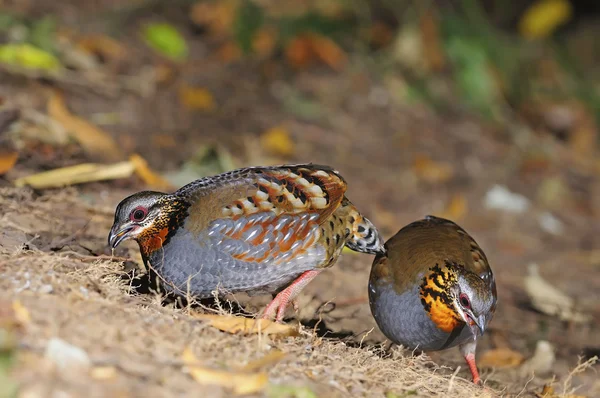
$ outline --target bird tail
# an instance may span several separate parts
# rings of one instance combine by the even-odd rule
[[[354,205],[344,196],[341,206],[347,213],[347,219],[349,223],[350,235],[345,245],[352,250],[359,252],[371,254],[384,253],[384,243],[383,239],[372,222],[362,215]]]

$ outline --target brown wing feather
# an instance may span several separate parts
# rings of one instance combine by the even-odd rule
[[[339,173],[327,166],[305,164],[287,166],[246,168],[199,180],[180,189],[175,195],[184,196],[191,204],[188,210],[189,215],[185,227],[194,232],[200,232],[212,221],[219,218],[238,218],[260,212],[273,212],[278,216],[284,214],[296,214],[304,212],[315,212],[319,214],[318,221],[319,225],[330,216],[340,204],[346,190],[346,183]]]

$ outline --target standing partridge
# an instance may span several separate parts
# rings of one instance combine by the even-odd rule
[[[407,225],[385,243],[385,253],[377,255],[372,266],[369,283],[369,300],[372,314],[383,334],[393,342],[408,348],[429,351],[441,350],[458,345],[470,369],[474,382],[480,384],[480,379],[475,361],[477,338],[482,336],[495,311],[497,298],[495,280],[484,252],[467,232],[451,221],[431,216]]]
[[[375,254],[383,251],[383,242],[373,224],[359,213],[355,206],[345,197],[346,183],[338,172],[329,167],[310,164],[244,168],[197,180],[170,194],[146,191],[137,193],[122,200],[116,209],[114,221],[108,240],[113,249],[126,239],[135,239],[139,245],[144,263],[159,275],[167,291],[200,298],[211,297],[215,291],[220,294],[244,291],[251,295],[266,293],[278,293],[263,313],[263,317],[281,321],[287,306],[314,277],[335,263],[344,246],[359,252]]]

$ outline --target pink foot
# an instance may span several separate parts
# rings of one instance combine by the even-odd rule
[[[290,301],[294,301],[303,288],[323,270],[312,270],[310,271],[306,271],[286,288],[277,295],[265,309],[261,317],[263,319],[271,319],[275,317],[276,322],[282,322],[286,309]]]
[[[465,356],[465,359],[469,367],[472,374],[473,379],[473,383],[477,384],[481,384],[481,380],[478,371],[475,360],[475,355],[472,353],[470,353]]]

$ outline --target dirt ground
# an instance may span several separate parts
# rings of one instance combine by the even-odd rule
[[[515,364],[507,368],[480,367],[487,389],[474,387],[457,349],[414,356],[398,347],[390,348],[375,324],[368,307],[366,286],[372,257],[346,252],[337,264],[309,284],[299,299],[300,312],[288,311],[290,324],[301,322],[301,336],[279,338],[257,335],[241,336],[222,332],[195,317],[198,313],[214,311],[216,307],[182,306],[136,290],[130,270],[142,264],[135,244],[127,241],[112,257],[106,241],[116,203],[129,194],[146,188],[137,178],[44,190],[12,187],[16,178],[43,170],[89,160],[74,143],[54,149],[36,141],[21,148],[17,165],[0,179],[0,314],[6,313],[16,300],[30,316],[18,331],[17,362],[11,374],[20,385],[22,397],[135,396],[230,396],[232,391],[217,385],[203,385],[194,380],[180,357],[189,347],[204,367],[234,370],[277,350],[286,354],[282,360],[265,366],[269,386],[257,396],[279,397],[300,396],[534,396],[550,383],[558,394],[600,395],[597,363],[574,369],[600,352],[600,174],[596,166],[582,161],[552,136],[516,132],[512,126],[497,126],[460,114],[439,114],[419,105],[407,105],[395,100],[392,88],[358,58],[341,74],[319,67],[294,73],[282,66],[265,74],[265,64],[249,62],[224,66],[206,55],[211,47],[194,37],[191,66],[181,71],[178,80],[201,85],[213,91],[218,108],[209,114],[182,108],[177,104],[177,84],[166,85],[146,96],[123,92],[113,98],[70,83],[49,83],[63,89],[71,112],[89,121],[104,113],[116,114],[118,122],[101,127],[112,135],[126,153],[139,153],[159,172],[177,171],[201,146],[217,144],[231,153],[236,166],[307,162],[332,164],[348,181],[348,197],[376,224],[386,239],[408,223],[429,214],[449,215],[475,237],[490,261],[498,284],[499,305],[493,321],[478,347],[478,357],[495,348],[509,349],[531,359],[540,340],[550,342],[555,356],[533,376]],[[575,300],[577,309],[592,318],[586,323],[569,323],[534,309],[523,284],[530,263],[537,263],[544,279]],[[0,71],[0,96],[7,107],[45,112],[48,84]],[[67,373],[44,358],[51,338],[59,338],[86,351],[96,372]],[[531,206],[522,214],[486,207],[486,193],[499,184],[528,198]],[[284,126],[294,142],[293,155],[269,154],[258,143],[259,135],[273,126]],[[133,52],[125,68],[131,73],[154,61],[136,41],[133,24],[123,37]],[[418,166],[424,157],[453,170],[450,178],[427,177]],[[320,112],[307,116],[285,101],[291,95],[307,98]],[[76,11],[65,3],[60,10],[64,22],[84,32],[98,27],[77,25]],[[549,232],[539,220],[550,212],[562,225],[560,232]],[[270,298],[240,299],[248,311],[258,311]],[[26,122],[20,121],[12,126],[12,136],[25,135]],[[168,134],[175,138],[172,145],[160,144]],[[40,13],[56,10],[45,2]],[[546,190],[558,186],[549,196]]]

